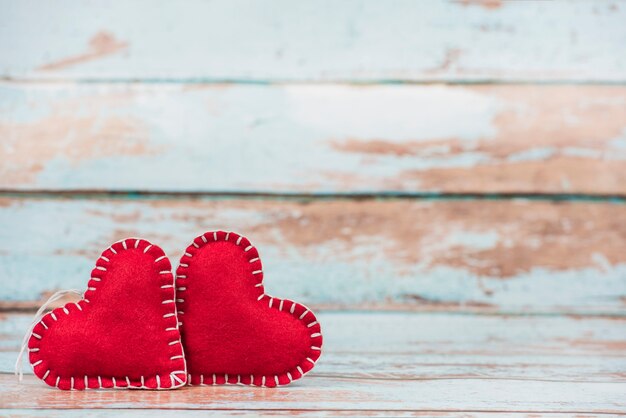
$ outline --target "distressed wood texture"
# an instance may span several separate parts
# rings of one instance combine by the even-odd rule
[[[379,86],[121,85],[20,85],[0,84],[0,187],[21,190],[44,189],[62,190],[81,189],[161,191],[346,192],[429,192],[626,194],[626,86]]]
[[[48,387],[29,375],[21,387],[9,373],[0,374],[0,404],[7,408],[29,409],[34,408],[138,409],[151,408],[171,409],[244,410],[295,412],[324,411],[329,415],[367,415],[370,410],[386,415],[396,415],[390,411],[430,413],[490,412],[533,413],[557,412],[575,414],[626,413],[626,319],[526,316],[514,317],[441,314],[322,312],[319,317],[325,331],[325,351],[316,369],[304,379],[286,388],[270,389],[239,387],[198,387],[166,392],[120,391],[62,392]],[[5,315],[0,323],[0,334],[3,358],[14,358],[21,340],[21,333],[31,319],[26,315]],[[13,362],[1,361],[0,370],[9,372]]]
[[[298,2],[275,0],[260,3],[253,1],[185,1],[185,7],[166,1],[133,0],[120,3],[59,1],[52,3],[2,0],[0,4],[0,75],[6,78],[33,80],[50,79],[90,80],[155,80],[342,81],[370,81],[393,80],[410,81],[453,80],[470,81],[513,80],[626,81],[626,5],[619,1],[567,2],[538,2],[486,0],[463,0],[447,2],[312,1]]]
[[[34,305],[18,303],[33,300],[56,289],[83,288],[96,259],[109,243],[131,236],[141,237],[161,245],[175,264],[190,241],[201,232],[216,229],[233,230],[248,236],[258,247],[263,258],[268,292],[324,308],[367,308],[504,312],[565,312],[622,315],[626,301],[626,254],[624,250],[626,205],[605,203],[557,203],[530,201],[421,201],[392,200],[343,201],[219,200],[152,199],[144,200],[85,200],[1,198],[0,206],[0,275],[3,285],[0,292],[5,308]]]
[[[304,410],[299,409],[285,410],[228,410],[222,409],[213,411],[209,410],[174,409],[164,410],[160,409],[157,413],[159,417],[169,418],[174,417],[203,417],[212,416],[245,418],[250,417],[283,417],[287,416],[308,417],[348,417],[352,416],[385,417],[399,418],[408,417],[457,417],[470,418],[481,417],[518,418],[539,418],[543,417],[558,418],[572,418],[572,413],[545,412],[536,412],[468,411],[416,411],[380,410]],[[154,418],[155,410],[121,409],[90,409],[84,408],[73,410],[49,409],[6,409],[2,411],[12,418],[35,418],[44,417],[48,418],[67,417],[114,417],[125,416]],[[603,413],[587,413],[578,416],[586,418],[598,416],[602,418],[624,416],[620,413]]]

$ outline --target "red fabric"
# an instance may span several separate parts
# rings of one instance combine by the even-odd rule
[[[314,314],[304,306],[298,303],[264,295],[262,267],[258,252],[246,238],[231,232],[216,231],[207,233],[195,239],[181,259],[177,272],[177,300],[181,330],[191,384],[241,384],[273,387],[287,384],[311,370],[321,353],[322,339],[320,326]]]
[[[162,249],[144,240],[132,238],[116,243],[102,253],[96,264],[83,299],[76,303],[69,303],[46,314],[34,328],[29,340],[29,358],[36,375],[48,384],[65,390],[72,389],[124,387],[154,389],[168,389],[185,385],[187,376],[175,309],[173,278],[170,263]]]

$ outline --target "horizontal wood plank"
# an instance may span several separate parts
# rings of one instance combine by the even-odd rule
[[[179,417],[205,417],[210,416],[246,418],[251,417],[284,417],[295,416],[303,418],[338,417],[356,416],[366,413],[368,417],[379,418],[386,417],[393,418],[416,417],[455,417],[472,418],[483,417],[516,418],[528,418],[529,412],[477,411],[427,411],[369,410],[365,411],[343,410],[303,410],[299,409],[287,410],[223,410],[211,411],[204,409],[200,410],[180,409],[159,410],[120,409],[90,409],[85,408],[77,410],[57,409],[6,409],[2,411],[12,418],[36,418],[43,417],[50,418],[83,417],[87,416],[99,418],[106,417],[118,417],[153,418],[156,412],[162,418]],[[532,412],[532,418],[548,417],[553,418],[571,418],[572,413],[547,412]],[[592,414],[587,413],[584,417],[604,417],[621,416],[621,414],[602,413]]]
[[[277,389],[261,389],[242,387],[188,387],[173,391],[90,391],[68,395],[53,388],[47,387],[34,377],[27,376],[22,384],[18,384],[12,375],[0,375],[0,400],[6,408],[47,408],[64,409],[69,408],[122,409],[178,409],[184,406],[190,409],[215,410],[237,410],[253,408],[257,410],[345,410],[357,415],[370,410],[463,412],[467,411],[516,412],[564,412],[572,414],[601,413],[624,413],[626,407],[623,397],[626,383],[552,382],[532,382],[509,380],[393,381],[368,381],[334,378],[309,378],[298,385]]]
[[[307,193],[365,193],[374,192],[626,194],[626,86],[360,86],[330,85],[326,86],[126,85],[20,85],[0,83],[0,160],[0,189],[103,190]]]
[[[488,0],[463,0],[447,2],[378,1],[296,2],[277,0],[260,3],[252,1],[186,1],[184,7],[165,1],[134,0],[116,4],[100,2],[78,3],[67,0],[50,4],[33,1],[3,0],[0,4],[0,77],[30,80],[149,80],[340,81],[375,81],[386,80],[419,81],[563,80],[574,81],[626,81],[626,26],[626,7],[620,2],[602,0],[591,2],[536,2]]]
[[[558,203],[531,201],[478,201],[338,200],[294,201],[243,199],[157,199],[139,200],[95,199],[91,200],[0,198],[0,277],[3,283],[0,294],[5,309],[21,306],[36,307],[44,296],[57,289],[84,287],[97,257],[111,242],[131,236],[145,238],[163,247],[174,265],[193,238],[205,231],[220,229],[237,231],[249,237],[263,256],[267,292],[295,299],[319,308],[368,308],[527,313],[558,312],[623,315],[626,301],[626,255],[624,251],[626,204],[576,202]]]
[[[437,313],[322,311],[316,313],[323,327],[324,339],[324,351],[322,359],[308,378],[338,378],[371,381],[399,381],[418,380],[422,381],[480,379],[495,380],[597,382],[626,382],[626,318],[577,317],[559,316],[509,316]],[[0,318],[0,373],[13,373],[15,360],[24,334],[32,319],[32,314],[3,314]],[[24,372],[32,375],[30,367],[26,366]]]
[[[0,374],[0,404],[7,408],[143,408],[220,410],[327,411],[348,410],[357,415],[366,411],[443,411],[613,413],[626,413],[623,394],[626,389],[626,319],[551,317],[521,317],[401,313],[322,312],[319,316],[325,335],[325,351],[317,367],[304,379],[286,388],[266,389],[239,387],[215,387],[189,388],[172,392],[97,391],[67,394],[48,387],[30,375],[20,386],[10,374]],[[7,315],[0,322],[0,339],[3,355],[14,356],[30,319],[28,315]],[[2,361],[0,369],[5,372],[8,362]]]

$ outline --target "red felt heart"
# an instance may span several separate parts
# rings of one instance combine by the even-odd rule
[[[70,303],[47,314],[33,328],[28,344],[30,361],[36,375],[50,385],[66,390],[73,389],[114,388],[171,389],[185,385],[187,375],[176,315],[174,280],[171,270],[171,264],[161,248],[141,239],[130,238],[114,244],[102,253],[96,264],[83,299],[76,303]]]
[[[321,353],[322,339],[320,325],[312,311],[299,303],[269,296],[264,293],[262,266],[257,249],[251,245],[248,239],[232,232],[215,231],[206,233],[196,238],[182,257],[177,272],[177,301],[182,338],[186,353],[190,385],[239,384],[272,387],[289,384],[311,370]]]

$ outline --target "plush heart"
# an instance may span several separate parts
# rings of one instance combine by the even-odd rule
[[[197,385],[228,384],[240,384],[272,387],[289,384],[311,370],[321,353],[322,338],[320,325],[312,311],[299,303],[269,296],[264,293],[262,265],[257,249],[244,237],[232,232],[215,231],[206,233],[196,238],[181,258],[176,277],[178,311],[182,338],[186,353],[190,384]]]
[[[130,238],[114,244],[103,252],[91,274],[91,279],[82,299],[76,303],[69,303],[46,314],[34,327],[28,342],[29,358],[36,375],[50,385],[66,390],[104,388],[169,389],[185,385],[187,376],[185,360],[181,343],[176,312],[174,280],[171,270],[171,264],[161,248],[141,239]]]

